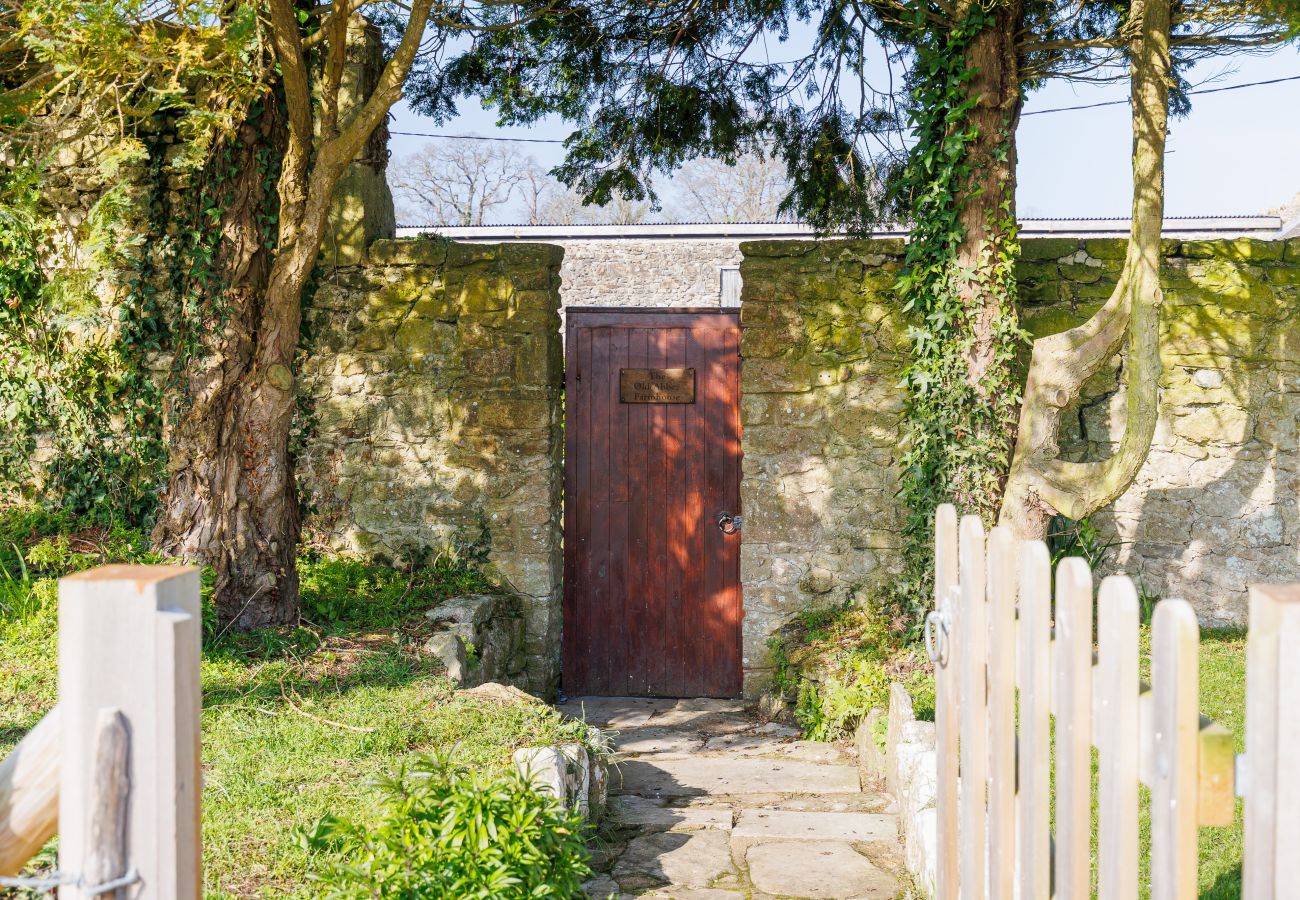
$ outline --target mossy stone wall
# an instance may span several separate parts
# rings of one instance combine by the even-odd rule
[[[855,599],[870,602],[874,589],[899,569],[903,512],[897,493],[903,395],[897,379],[907,351],[904,322],[892,286],[901,262],[902,245],[891,241],[775,241],[742,243],[742,357],[745,543],[742,552],[747,693],[755,694],[770,675],[769,638],[780,625],[803,609]],[[1113,507],[1092,517],[1114,543],[1107,569],[1129,573],[1152,595],[1190,599],[1205,625],[1244,624],[1249,582],[1300,581],[1300,455],[1296,424],[1300,411],[1300,241],[1231,240],[1166,242],[1160,421],[1152,451],[1135,484]],[[1019,273],[1025,327],[1038,337],[1082,322],[1103,304],[1114,286],[1126,250],[1125,240],[1060,238],[1026,241]],[[1081,402],[1064,417],[1063,452],[1072,459],[1096,459],[1112,452],[1123,430],[1122,358],[1118,358],[1086,387]]]
[[[783,623],[806,608],[871,598],[873,590],[899,570],[904,516],[898,498],[897,460],[903,401],[897,377],[906,355],[905,322],[891,291],[904,251],[901,241],[764,241],[742,243],[742,442],[744,457],[741,490],[745,522],[741,558],[744,605],[745,695],[757,695],[771,677],[772,660],[768,642]]]
[[[426,239],[373,242],[365,264],[328,270],[306,317],[311,346],[300,377],[308,414],[299,461],[309,541],[330,548],[389,558],[445,548],[484,549],[495,572],[523,598],[526,618],[527,688],[544,694],[554,687],[559,667],[562,364],[559,324],[559,248],[534,244],[460,244]]]
[[[1237,239],[1167,242],[1162,309],[1160,415],[1151,453],[1132,487],[1110,508],[1093,517],[1113,542],[1110,569],[1131,574],[1154,597],[1185,597],[1195,606],[1203,626],[1245,625],[1249,582],[1300,582],[1297,417],[1300,413],[1300,242]],[[1126,245],[1123,241],[1029,242],[1021,270],[1026,293],[1025,323],[1038,335],[1075,325],[1103,303],[1118,274]],[[1062,451],[1073,460],[1097,459],[1112,454],[1122,436],[1124,395],[1122,358],[1116,358],[1109,369],[1086,384],[1082,400],[1063,418]]]

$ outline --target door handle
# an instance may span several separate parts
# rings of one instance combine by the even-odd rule
[[[738,532],[742,529],[742,515],[733,515],[724,511],[717,514],[716,522],[717,526],[724,534],[734,534]]]

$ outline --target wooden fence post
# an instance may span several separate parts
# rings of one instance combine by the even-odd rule
[[[1092,664],[1092,632],[1093,614],[1092,575],[1084,559],[1072,557],[1061,561],[1057,567],[1055,676],[1056,710],[1056,897],[1062,900],[1087,900],[1090,896]]]
[[[201,628],[198,569],[167,566],[106,566],[62,579],[59,586],[59,691],[62,726],[62,763],[59,804],[59,869],[82,877],[87,885],[118,864],[111,849],[112,810],[118,799],[95,782],[113,769],[114,754],[124,752],[129,796],[126,803],[125,864],[139,872],[140,882],[125,893],[135,900],[197,900],[201,892],[200,842],[199,667]],[[89,900],[91,894],[74,885],[59,889],[62,900]],[[102,746],[106,759],[96,775],[91,749]],[[119,711],[122,729],[115,727],[117,717],[102,710]],[[103,838],[98,847],[89,844],[96,834]]]
[[[86,883],[93,885],[106,884],[128,876],[129,866],[126,829],[130,787],[128,767],[130,741],[125,718],[118,709],[100,708],[91,755],[90,804],[84,868],[81,874]],[[103,894],[115,900],[127,896],[123,888]]]
[[[1300,703],[1296,702],[1300,688],[1300,585],[1250,586],[1250,620],[1247,656],[1246,758],[1249,773],[1245,785],[1245,846],[1243,868],[1243,897],[1271,899],[1291,896],[1300,884],[1300,855],[1297,851],[1297,837],[1300,833]]]
[[[1189,900],[1197,895],[1198,734],[1200,729],[1198,685],[1198,663],[1199,629],[1194,609],[1183,599],[1167,599],[1156,605],[1152,633],[1153,764],[1151,802],[1151,900]]]
[[[954,505],[942,503],[936,511],[935,526],[936,565],[935,574],[935,609],[946,618],[952,630],[946,640],[940,639],[938,649],[947,656],[936,668],[936,708],[937,792],[936,800],[937,842],[936,897],[940,900],[958,900],[958,858],[959,848],[957,827],[959,706],[956,668],[961,649],[956,644],[955,620],[957,612],[952,593],[958,584],[958,519]]]
[[[57,832],[60,759],[60,744],[62,736],[61,715],[57,704],[23,739],[20,743],[0,764],[0,876],[15,876],[31,857]]]

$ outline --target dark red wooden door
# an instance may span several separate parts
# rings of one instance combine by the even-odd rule
[[[619,310],[570,308],[567,312],[565,567],[563,682],[567,694],[733,697],[741,694],[741,594],[739,582],[740,532],[720,529],[718,516],[740,514],[739,323],[735,310]],[[693,376],[693,402],[683,402],[686,382]],[[670,385],[666,393],[644,381],[657,378]]]

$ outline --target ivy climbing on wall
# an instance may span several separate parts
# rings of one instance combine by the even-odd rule
[[[107,185],[76,229],[62,227],[42,195],[59,173],[32,162],[0,171],[0,429],[0,494],[42,504],[88,521],[119,521],[148,529],[169,465],[165,424],[188,408],[193,362],[208,354],[208,338],[226,328],[230,314],[220,262],[221,218],[243,176],[230,139],[218,140],[198,169],[173,166],[175,131],[165,119],[141,129],[136,154],[107,159],[100,174]],[[255,164],[264,195],[274,198],[280,155],[268,147],[258,149]],[[273,246],[277,219],[274,207],[258,210],[257,222],[264,246]]]
[[[139,308],[130,290],[117,302],[117,284],[130,284],[143,265],[148,246],[138,221],[149,200],[136,194],[125,173],[135,161],[118,159],[111,162],[105,176],[119,181],[103,193],[78,231],[81,253],[75,263],[60,238],[60,227],[42,199],[47,172],[29,160],[0,173],[0,421],[0,492],[95,521],[144,521],[153,509],[153,493],[166,461],[158,431],[158,389],[148,373],[146,310]]]
[[[936,506],[947,501],[993,525],[1013,448],[1021,385],[1015,369],[1028,337],[1019,326],[1014,268],[1019,248],[1012,196],[996,197],[999,213],[973,267],[960,264],[958,250],[966,235],[960,220],[964,205],[980,193],[983,173],[970,162],[968,151],[978,135],[970,114],[974,104],[964,87],[971,76],[963,50],[991,21],[976,3],[970,16],[950,32],[940,33],[919,27],[909,109],[916,140],[896,188],[913,226],[897,291],[912,319],[908,332],[910,359],[902,374],[906,400],[902,493],[908,515],[904,553],[905,571],[888,602],[895,631],[915,639],[933,591],[933,517]],[[975,348],[976,318],[981,316],[992,341],[976,376],[970,363]],[[1010,152],[1012,137],[1009,122],[1000,153]]]

